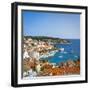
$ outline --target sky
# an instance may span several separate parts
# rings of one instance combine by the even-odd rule
[[[80,37],[80,14],[64,13],[61,12],[57,13],[53,12],[55,13],[50,12],[30,11],[22,11],[23,23],[23,35],[26,36],[42,36],[55,37],[69,39],[79,39]]]

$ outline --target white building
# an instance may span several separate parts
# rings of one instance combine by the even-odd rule
[[[28,52],[26,50],[23,55],[24,60],[25,58],[29,58]]]
[[[39,53],[40,52],[35,51],[31,51],[30,53],[30,57],[34,58],[38,60],[39,60],[39,56],[40,58]]]

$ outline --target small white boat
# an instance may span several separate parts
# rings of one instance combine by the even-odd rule
[[[64,48],[62,48],[58,49],[62,52],[64,52]]]
[[[64,52],[62,53],[67,54],[69,52]]]
[[[63,58],[63,56],[59,56],[59,58]]]
[[[78,56],[73,56],[76,58],[78,58]]]

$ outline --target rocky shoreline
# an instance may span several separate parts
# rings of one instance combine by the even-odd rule
[[[24,61],[23,65],[24,63],[24,69],[26,65],[27,71],[26,70],[27,74],[25,75],[25,72],[24,75],[25,76],[29,76],[31,75],[32,77],[39,76],[37,77],[42,76],[54,76],[63,75],[67,75],[80,74],[80,60],[75,61],[69,60],[67,62],[63,62],[59,64],[61,65],[56,65],[52,63],[49,63],[46,59],[45,61],[41,61],[37,62],[38,61],[33,60],[33,62],[29,60],[28,61]]]

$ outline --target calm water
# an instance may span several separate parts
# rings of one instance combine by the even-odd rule
[[[61,52],[61,51],[56,52],[54,56],[46,58],[45,59],[49,60],[49,62],[55,63],[59,64],[58,63],[67,61],[68,60],[76,60],[80,58],[80,40],[78,39],[73,39],[75,40],[70,40],[71,43],[69,44],[55,44],[55,47],[62,48],[64,48],[64,51]]]

